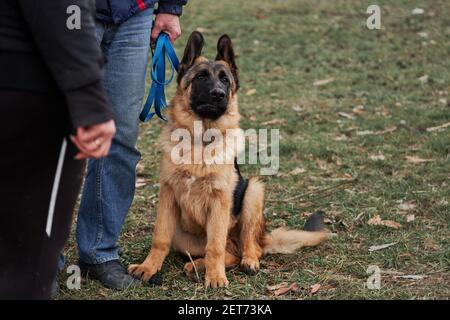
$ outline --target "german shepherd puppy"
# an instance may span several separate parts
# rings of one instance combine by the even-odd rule
[[[180,253],[196,257],[195,261],[187,263],[184,268],[187,275],[192,275],[194,271],[205,271],[205,287],[227,287],[226,267],[238,265],[247,273],[256,273],[260,266],[259,260],[265,253],[291,253],[300,247],[316,245],[328,238],[329,233],[324,227],[322,213],[316,213],[310,217],[306,224],[307,231],[291,230],[280,228],[268,233],[265,228],[265,220],[263,214],[264,186],[257,178],[243,179],[236,163],[216,164],[175,164],[171,159],[171,154],[177,142],[172,141],[171,134],[175,129],[186,129],[194,136],[194,121],[201,121],[204,130],[215,128],[225,135],[227,129],[238,129],[240,116],[238,111],[237,94],[239,87],[238,71],[231,39],[226,35],[221,36],[218,41],[216,58],[213,62],[200,55],[205,41],[200,32],[193,32],[190,36],[180,66],[177,92],[167,111],[168,121],[160,136],[163,148],[161,164],[159,203],[151,251],[143,263],[129,266],[128,270],[130,274],[146,282],[160,270],[171,246]],[[192,142],[192,150],[206,145],[199,146]],[[224,152],[236,152],[225,147]]]

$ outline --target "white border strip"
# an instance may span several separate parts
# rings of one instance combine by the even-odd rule
[[[47,219],[46,230],[48,236],[50,238],[53,221],[54,213],[57,197],[62,171],[67,145],[66,137],[64,138],[62,143],[58,161],[55,177],[53,185],[49,208]]]

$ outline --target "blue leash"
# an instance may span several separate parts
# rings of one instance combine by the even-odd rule
[[[167,105],[164,88],[166,85],[170,84],[174,77],[176,70],[178,73],[179,67],[179,61],[171,43],[169,37],[166,33],[161,33],[157,39],[156,46],[152,59],[151,74],[152,83],[148,97],[141,113],[139,117],[141,121],[146,122],[152,118],[156,114],[161,120],[166,120],[160,111],[168,106]],[[171,76],[166,82],[165,77],[165,65],[166,55],[170,63],[171,69]],[[150,112],[152,105],[154,105],[154,112]]]

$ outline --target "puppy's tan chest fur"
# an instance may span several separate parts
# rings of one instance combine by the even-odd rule
[[[170,176],[169,182],[174,193],[176,201],[180,209],[180,222],[183,229],[191,233],[202,234],[206,232],[207,221],[211,215],[212,210],[218,210],[225,203],[231,203],[233,189],[231,188],[236,184],[237,178],[232,165],[221,166],[220,170],[214,170],[210,167],[207,173],[196,165],[191,165],[175,169]]]

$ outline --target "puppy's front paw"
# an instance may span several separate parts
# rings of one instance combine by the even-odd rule
[[[209,287],[213,288],[226,287],[228,286],[229,282],[227,279],[225,274],[221,275],[208,275],[208,273],[205,277],[205,288],[209,288]]]
[[[248,274],[252,275],[256,274],[259,270],[260,266],[259,261],[257,258],[243,257],[240,264],[240,269],[244,272]]]
[[[157,267],[150,265],[148,265],[143,263],[141,264],[133,264],[128,267],[128,273],[134,277],[138,279],[140,279],[146,282],[150,279],[157,273],[158,269]]]

